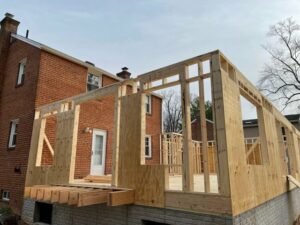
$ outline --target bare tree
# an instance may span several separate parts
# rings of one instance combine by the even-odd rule
[[[266,64],[262,72],[262,76],[259,82],[259,88],[274,102],[278,104],[283,111],[287,107],[299,107],[300,97],[300,34],[299,36],[300,26],[291,18],[289,18],[272,26],[271,25],[268,35],[274,41],[263,47],[268,52],[271,57],[270,63]]]
[[[163,100],[163,116],[164,132],[174,132],[178,133],[181,132],[182,128],[182,112],[180,94],[175,92],[174,90],[170,90],[161,93],[164,99]],[[191,110],[191,120],[197,119],[196,118],[198,114],[199,116],[199,98],[196,94],[191,94],[191,106],[190,104]],[[206,118],[212,120],[212,104],[210,101],[206,101],[205,104]]]
[[[163,117],[164,131],[167,132],[180,132],[182,128],[182,117],[181,102],[180,95],[178,94],[174,91],[171,90],[166,92],[162,92],[163,97],[164,95],[163,106]]]

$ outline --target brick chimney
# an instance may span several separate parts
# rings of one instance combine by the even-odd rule
[[[3,84],[5,66],[9,50],[10,43],[11,37],[11,33],[17,33],[18,26],[20,22],[17,21],[13,19],[13,15],[9,13],[6,13],[5,16],[0,23],[1,26],[0,31],[0,97],[1,99],[2,82]]]
[[[129,79],[131,75],[131,74],[132,73],[128,72],[128,68],[127,67],[123,67],[121,72],[117,73],[116,75],[121,78],[124,79]]]

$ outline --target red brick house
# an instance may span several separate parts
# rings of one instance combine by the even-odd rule
[[[131,75],[126,69],[117,76],[94,66],[90,63],[79,60],[35,41],[17,34],[19,22],[13,19],[13,15],[7,14],[1,22],[0,39],[0,161],[0,179],[1,199],[19,214],[22,206],[24,185],[35,109],[40,106],[114,83],[127,78]],[[114,108],[114,97],[110,96],[100,101],[92,101],[82,105],[80,114],[75,171],[75,178],[82,178],[90,174],[96,175],[111,174],[111,168],[112,140]],[[160,163],[160,143],[159,136],[161,132],[162,116],[161,100],[159,96],[152,95],[147,97],[146,112],[147,132],[146,145],[146,163]],[[46,127],[46,133],[51,144],[54,139],[53,129],[56,120],[50,120]],[[51,164],[51,156],[46,143],[44,146],[42,164]]]

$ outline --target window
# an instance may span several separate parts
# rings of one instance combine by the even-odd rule
[[[151,158],[152,156],[152,151],[151,140],[151,136],[146,136],[145,139],[145,157],[147,158]]]
[[[87,90],[88,92],[99,88],[100,86],[100,77],[89,73],[87,76]]]
[[[9,201],[10,199],[10,192],[8,191],[2,191],[2,200],[5,201]]]
[[[34,218],[34,222],[38,222],[36,223],[33,224],[52,224],[52,217],[53,205],[51,204],[39,202],[36,202],[35,205]]]
[[[151,111],[151,95],[146,95],[146,101],[145,106],[146,104],[145,108],[146,106],[146,113],[149,113],[150,115]]]
[[[14,148],[16,146],[17,132],[18,125],[19,121],[18,119],[11,121],[10,128],[9,140],[8,145],[9,148]]]
[[[24,59],[19,62],[19,66],[17,80],[16,86],[20,86],[23,85],[25,77],[26,60],[27,59]]]

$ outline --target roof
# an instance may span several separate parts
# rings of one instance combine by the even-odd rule
[[[290,121],[288,122],[295,123],[299,123],[300,121],[300,114],[288,114],[290,115],[285,115],[285,117]],[[243,120],[243,126],[246,127],[255,127],[259,124],[257,124],[257,119],[250,119],[246,120]]]
[[[72,62],[83,66],[87,68],[91,68],[98,71],[107,76],[117,80],[122,81],[123,79],[109,72],[97,67],[93,66],[90,64],[71,56],[52,48],[48,46],[30,39],[20,35],[12,33],[11,36],[14,38],[24,42],[30,45],[45,51],[60,57]]]

